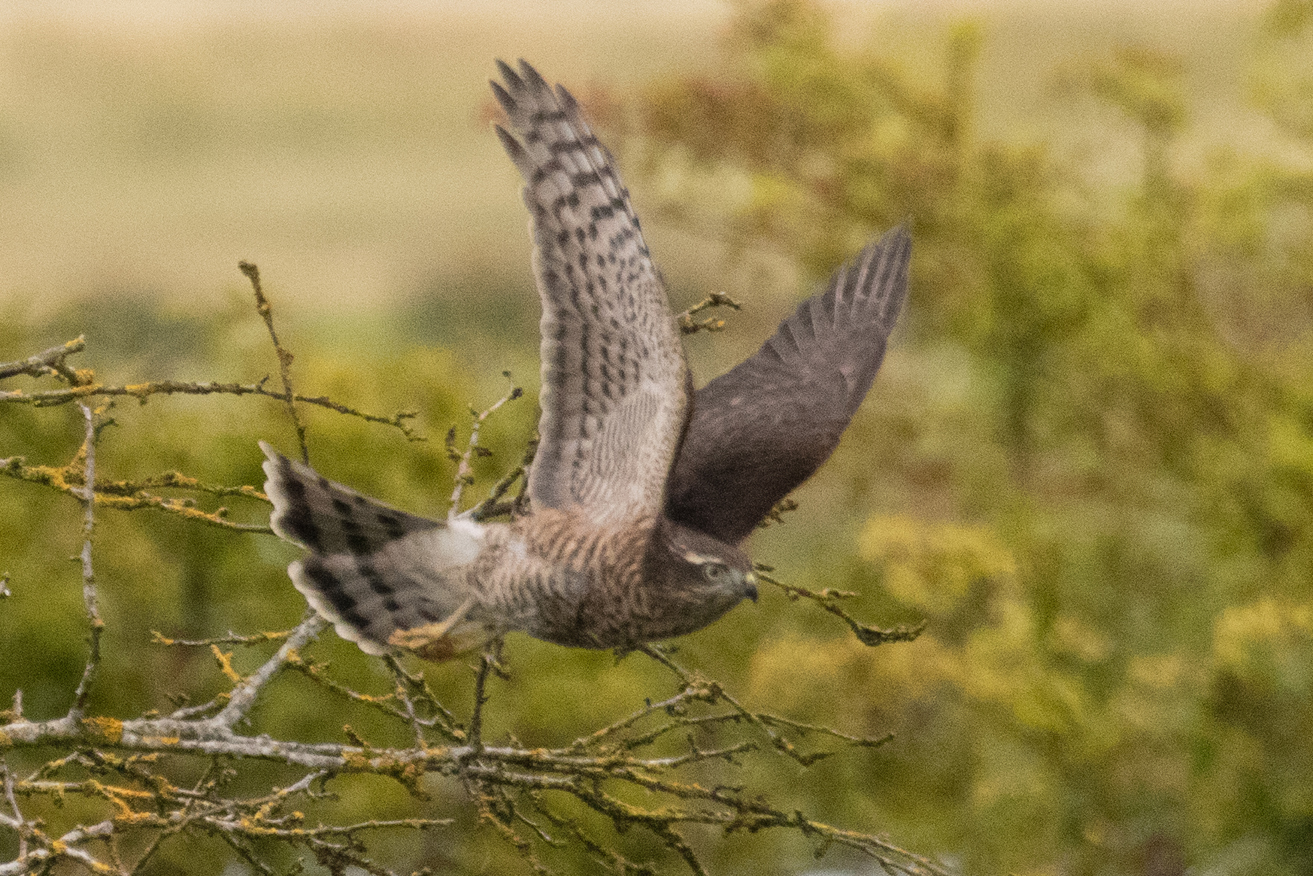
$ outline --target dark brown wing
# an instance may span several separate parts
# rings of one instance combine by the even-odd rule
[[[756,354],[696,392],[690,426],[671,475],[666,511],[671,519],[735,545],[745,538],[777,502],[812,475],[831,454],[874,379],[906,293],[911,237],[901,225],[866,247],[833,275],[826,290],[803,302]]]
[[[613,523],[661,514],[666,483],[687,417],[689,399],[682,343],[660,275],[652,263],[636,217],[611,155],[598,141],[573,98],[560,85],[554,91],[532,67],[521,60],[518,72],[498,62],[505,85],[491,84],[516,136],[497,127],[501,141],[525,180],[524,199],[533,217],[534,264],[543,310],[541,325],[542,389],[539,445],[528,483],[530,499],[539,507],[582,507],[595,521]]]

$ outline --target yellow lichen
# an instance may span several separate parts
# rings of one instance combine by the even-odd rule
[[[344,764],[348,769],[365,771],[371,769],[370,759],[366,754],[351,751],[347,751],[342,754]]]
[[[211,644],[212,653],[219,665],[221,670],[226,677],[235,684],[241,683],[242,679],[241,675],[235,671],[231,664],[232,652],[224,652],[217,645]]]
[[[123,723],[119,720],[107,717],[93,717],[80,720],[80,729],[91,743],[104,745],[116,745],[121,741],[123,734]]]

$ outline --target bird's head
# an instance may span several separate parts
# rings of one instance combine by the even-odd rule
[[[758,599],[757,578],[751,561],[745,553],[736,547],[697,531],[666,520],[662,529],[662,539],[669,570],[679,587],[718,617],[745,598]]]

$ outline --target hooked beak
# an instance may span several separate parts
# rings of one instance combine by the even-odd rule
[[[755,572],[749,572],[744,576],[745,588],[745,595],[755,603],[758,601],[758,587],[757,589],[758,578]]]

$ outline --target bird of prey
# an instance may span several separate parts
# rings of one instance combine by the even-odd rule
[[[911,240],[902,227],[889,232],[835,272],[824,291],[803,302],[754,355],[694,393],[677,323],[612,156],[598,140],[574,98],[521,60],[518,71],[498,61],[502,81],[491,86],[510,123],[495,131],[524,180],[523,198],[532,216],[533,264],[542,306],[539,444],[527,481],[528,512],[505,522],[479,522],[458,514],[441,521],[419,517],[370,499],[261,444],[275,533],[309,551],[289,567],[290,578],[315,609],[369,654],[402,647],[437,660],[512,630],[571,647],[625,649],[699,630],[746,598],[756,599],[756,575],[741,544],[765,515],[828,458],[872,383],[906,292]]]

